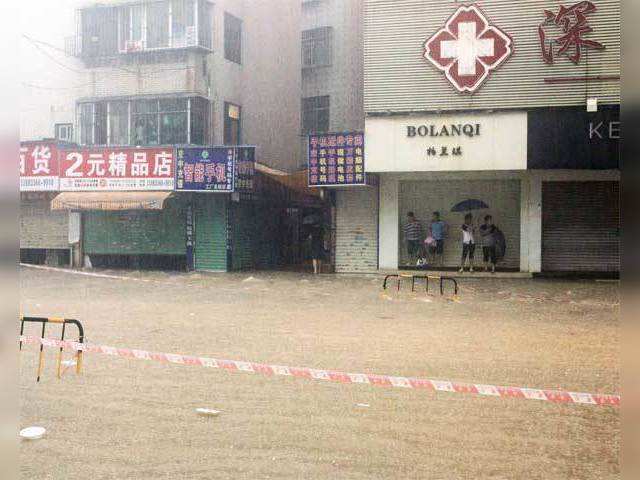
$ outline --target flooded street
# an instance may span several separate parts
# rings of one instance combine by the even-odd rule
[[[87,354],[81,377],[69,371],[60,382],[55,377],[55,350],[48,349],[42,381],[36,385],[37,347],[29,345],[21,353],[21,426],[42,425],[49,431],[43,440],[21,444],[21,468],[24,478],[184,478],[195,479],[226,478],[516,478],[619,478],[620,418],[618,408],[485,397],[444,392],[323,383],[299,378],[269,377]],[[150,272],[96,271],[100,276],[21,268],[21,308],[24,315],[73,317],[83,322],[88,343],[310,368],[597,393],[620,393],[618,284],[589,281],[464,278],[457,299],[407,289],[382,291],[382,276],[312,276],[294,273],[174,274]],[[219,417],[206,418],[196,415],[196,407],[221,410]],[[58,339],[60,331],[51,325],[47,335]],[[40,334],[34,326],[27,334]]]

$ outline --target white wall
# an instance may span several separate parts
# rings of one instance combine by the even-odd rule
[[[396,175],[380,175],[379,233],[379,269],[396,269],[398,265],[399,223],[399,181]]]
[[[437,171],[484,171],[525,170],[527,166],[527,113],[523,111],[486,114],[471,114],[467,113],[439,115],[378,117],[367,117],[365,124],[367,155],[366,168],[368,172],[414,172]],[[446,136],[436,135],[408,137],[408,127],[432,126],[435,134],[443,133],[442,127],[446,127],[448,132],[452,133],[451,125],[472,127],[473,131],[469,135],[463,134]],[[461,150],[461,155],[457,156],[452,155],[452,151],[458,146]],[[429,147],[435,148],[437,155],[427,155]],[[440,156],[442,146],[447,148],[448,156]]]

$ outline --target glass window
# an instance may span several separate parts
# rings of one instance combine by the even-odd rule
[[[132,112],[131,121],[132,129],[131,134],[132,138],[131,143],[136,146],[141,145],[156,145],[159,143],[158,124],[158,100],[137,100],[132,103]]]
[[[60,141],[69,142],[73,142],[73,124],[69,123],[62,124],[55,124],[54,128],[55,130],[55,138]]]
[[[224,136],[223,141],[224,145],[238,145],[241,141],[241,107],[231,103],[225,102],[224,107]]]
[[[125,101],[121,101],[119,102],[109,102],[109,117],[110,139],[109,143],[112,145],[129,145],[129,102]]]
[[[85,145],[89,145],[93,143],[93,104],[91,103],[79,104],[78,115],[78,123],[80,131],[80,136],[79,140],[81,144]]]
[[[184,144],[188,143],[188,100],[185,98],[180,98],[176,99],[162,99],[159,101],[160,113],[160,144]]]
[[[146,26],[147,40],[147,48],[164,48],[169,47],[169,2],[155,2],[146,4],[147,8],[147,22]]]
[[[317,67],[322,66],[328,66],[332,64],[333,36],[331,27],[316,28],[318,29],[307,30],[302,32],[302,64],[303,68]]]
[[[328,132],[330,128],[330,96],[320,96],[318,97],[313,97],[303,98],[302,103],[302,126],[303,134],[307,134],[317,132]]]
[[[209,102],[201,97],[195,97],[190,100],[191,128],[191,133],[190,144],[203,145],[207,143],[208,130],[207,130],[209,114]]]
[[[144,48],[143,28],[144,14],[143,5],[137,5],[122,7],[119,10],[119,47],[121,51],[127,52],[138,51]]]
[[[194,0],[172,0],[171,9],[172,41],[172,47],[182,47],[190,45],[195,45],[195,28],[194,15],[195,9]]]
[[[224,44],[225,58],[233,62],[240,64],[242,63],[242,21],[236,17],[225,12],[224,17]]]
[[[198,7],[198,16],[199,24],[198,33],[199,37],[198,41],[201,46],[208,48],[212,48],[212,24],[211,13],[212,7],[210,3],[206,1],[200,1],[197,3]]]
[[[105,102],[95,103],[94,124],[94,139],[93,143],[96,145],[105,145],[108,143],[107,134],[107,105]]]

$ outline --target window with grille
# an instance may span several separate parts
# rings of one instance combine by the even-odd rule
[[[302,68],[311,68],[331,65],[333,56],[333,36],[331,27],[323,27],[310,30],[306,30],[302,32]]]
[[[319,132],[328,132],[330,128],[330,96],[319,96],[317,97],[302,98],[302,126],[303,134],[307,134]]]
[[[133,98],[125,100],[109,100],[101,102],[82,103],[78,105],[79,142],[84,145],[125,145],[148,146],[154,145],[205,144],[208,137],[209,101],[200,97],[167,97],[165,98]]]
[[[63,123],[61,124],[55,124],[54,128],[55,132],[55,138],[60,141],[69,142],[73,141],[73,123]]]
[[[224,50],[226,59],[239,64],[242,64],[242,20],[230,14],[226,13],[224,15]]]

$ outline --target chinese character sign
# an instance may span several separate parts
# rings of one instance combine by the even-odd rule
[[[235,190],[244,193],[250,193],[254,191],[255,163],[255,147],[251,146],[243,146],[241,147],[235,147],[236,153],[235,176]]]
[[[175,161],[173,148],[82,148],[84,149],[61,150],[60,157],[60,190],[76,191],[109,190],[131,191],[138,190],[173,190],[175,183]]]
[[[176,190],[191,191],[198,191],[221,192],[229,193],[234,191],[234,175],[235,149],[231,147],[189,147],[189,148],[177,148]]]
[[[34,142],[23,142],[20,146],[19,157],[20,191],[53,191],[58,190],[59,186],[58,151],[56,144],[52,143]]]
[[[605,45],[584,36],[592,32],[593,28],[589,26],[587,17],[598,10],[592,1],[580,1],[569,7],[560,6],[557,12],[545,10],[545,21],[538,28],[541,49],[544,61],[549,64],[554,64],[554,56],[560,56],[564,55],[575,64],[579,63],[581,59],[583,48],[589,48],[597,50],[605,50]]]
[[[310,187],[351,185],[366,185],[364,143],[364,133],[360,132],[336,133],[321,135],[310,135],[309,140],[309,174],[308,183]]]

